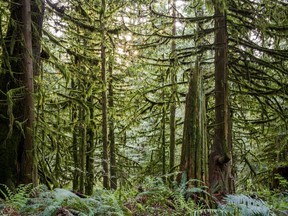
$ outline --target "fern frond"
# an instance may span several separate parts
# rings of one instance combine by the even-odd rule
[[[0,188],[0,193],[3,195],[4,199],[4,201],[6,201],[10,199],[11,196],[12,198],[13,193],[12,192],[8,186],[4,184],[0,184],[1,187],[2,185],[3,189],[5,189],[6,192],[5,192],[1,189]]]
[[[269,208],[267,203],[260,199],[254,199],[249,196],[248,196],[242,194],[238,195],[228,195],[224,198],[227,204],[223,206],[220,206],[220,208],[227,211],[227,212],[234,213],[235,209],[239,210],[241,214],[241,215],[254,216],[258,215],[265,216],[274,215],[274,213]]]
[[[4,197],[4,204],[7,206],[18,210],[24,206],[25,206],[26,202],[27,202],[30,190],[31,190],[32,184],[24,185],[20,185],[17,187],[15,192],[14,192],[7,186],[3,184],[0,185],[5,189],[5,193],[1,188],[0,191],[1,193]]]
[[[55,205],[53,206],[48,206],[44,209],[45,210],[38,215],[40,216],[55,215],[58,210],[60,207],[60,206]]]

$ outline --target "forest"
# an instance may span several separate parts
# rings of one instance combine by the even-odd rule
[[[125,216],[176,215],[240,215],[273,215],[288,216],[288,0],[0,0],[0,216],[74,216],[113,215]]]

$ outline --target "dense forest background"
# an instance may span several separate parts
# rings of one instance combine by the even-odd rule
[[[3,211],[23,215],[68,215],[86,211],[63,203],[66,198],[78,200],[78,205],[86,206],[92,215],[184,215],[195,214],[266,215],[287,215],[288,153],[287,117],[288,113],[288,0],[278,0],[117,0],[0,0],[0,65],[0,177]],[[34,213],[28,214],[26,200],[50,193],[48,201],[54,208],[34,208]],[[103,200],[103,209],[96,214],[85,201],[88,197]],[[251,207],[254,212],[242,213]],[[26,202],[16,203],[20,198]],[[55,199],[61,203],[55,204]]]

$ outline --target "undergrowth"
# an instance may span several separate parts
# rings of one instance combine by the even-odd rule
[[[183,182],[179,185],[175,185],[168,188],[161,178],[148,178],[138,187],[113,191],[107,190],[96,190],[92,196],[82,198],[71,191],[65,189],[57,188],[51,191],[42,185],[33,189],[31,185],[21,185],[13,192],[7,187],[2,185],[2,189],[0,192],[4,198],[0,202],[1,209],[0,215],[5,216],[74,216],[95,216],[99,215],[124,216],[132,216],[169,215],[180,216],[184,215],[191,216],[221,215],[225,216],[244,215],[250,216],[271,215],[276,215],[272,210],[273,206],[259,198],[256,199],[246,195],[228,195],[224,198],[223,202],[218,204],[218,208],[211,208],[210,204],[214,199],[207,191],[207,187],[196,187],[187,189],[187,184],[192,182]],[[287,205],[287,196],[281,197],[286,199],[286,207]]]

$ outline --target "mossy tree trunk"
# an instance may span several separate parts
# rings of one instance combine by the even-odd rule
[[[34,58],[34,56],[40,56],[40,49],[33,49],[32,37],[38,29],[40,35],[42,26],[38,24],[32,30],[32,20],[31,15],[35,9],[36,1],[26,0],[15,0],[10,2],[10,18],[6,35],[2,44],[2,63],[0,77],[0,98],[1,102],[0,107],[0,165],[0,182],[7,185],[12,188],[21,183],[32,183],[37,184],[37,174],[34,159],[33,129],[34,115],[34,103],[33,99],[34,87],[33,60],[39,61],[35,63],[39,66],[40,58]],[[35,18],[41,25],[43,18],[43,13],[39,13]],[[40,44],[35,37],[34,44]]]
[[[221,195],[226,194],[231,192],[231,180],[229,171],[231,164],[229,161],[231,160],[231,139],[229,139],[231,131],[229,124],[230,120],[228,94],[228,69],[227,65],[228,61],[228,37],[226,21],[226,14],[223,7],[221,6],[220,1],[214,1],[215,15],[215,40],[214,44],[215,50],[215,131],[213,144],[211,148],[211,152],[209,156],[209,182],[212,193],[216,193]]]
[[[79,164],[81,172],[80,171],[79,186],[79,192],[81,193],[85,193],[85,188],[86,170],[86,160],[87,142],[87,125],[86,114],[87,116],[86,110],[82,107],[81,106],[79,113],[80,111],[80,132],[79,130],[80,136],[79,157]]]
[[[115,117],[114,102],[113,79],[113,72],[114,56],[113,58],[114,53],[112,52],[110,57],[108,69],[109,74],[108,89],[108,97],[109,115],[109,132],[108,136],[110,144],[110,188],[116,190],[117,188],[117,171],[116,154],[116,150],[115,135],[114,131],[115,125],[114,126],[115,122],[114,115]]]
[[[161,109],[162,114],[161,118],[161,130],[160,128],[161,133],[160,138],[161,136],[161,145],[162,169],[163,180],[165,183],[166,179],[166,176],[165,178],[166,172],[166,131],[165,133],[166,127],[166,107],[163,105]],[[162,87],[166,84],[165,83],[165,73],[162,73],[161,79],[162,85]],[[165,90],[163,87],[162,89],[161,96],[162,101],[165,101]]]
[[[101,70],[102,92],[102,143],[102,155],[103,177],[103,186],[105,189],[109,189],[109,175],[108,146],[108,124],[107,103],[107,89],[106,68],[106,49],[105,38],[106,40],[105,33],[105,23],[104,21],[105,17],[106,5],[106,1],[102,0],[100,15],[100,19],[101,41]]]
[[[199,60],[196,60],[196,65],[191,74],[188,93],[186,97],[184,127],[182,148],[181,152],[180,173],[178,177],[178,183],[185,176],[186,180],[198,179],[205,182],[207,174],[206,161],[207,161],[206,146],[206,138],[205,140],[206,133],[204,125],[205,117],[206,113],[203,104],[205,104],[205,96],[203,88],[202,75],[200,64]]]
[[[72,155],[74,167],[73,174],[73,189],[74,191],[78,191],[79,189],[79,180],[80,174],[79,169],[80,171],[79,160],[79,153],[78,155],[79,149],[79,144],[77,136],[78,138],[79,136],[79,123],[78,123],[74,125],[73,135],[72,142]],[[76,105],[77,104],[73,104],[71,108],[71,118],[72,122],[78,122],[79,117],[79,112]],[[74,80],[72,80],[71,83],[71,89],[74,90],[77,88],[77,87]],[[77,59],[75,62],[77,63]]]
[[[176,67],[177,63],[176,58],[176,44],[175,40],[172,40],[171,47],[170,73],[171,89],[171,94],[170,115],[170,136],[169,151],[170,155],[169,160],[169,172],[173,172],[174,171],[175,163],[175,154],[176,140],[175,136],[176,132],[176,117],[175,119],[176,113],[176,104],[177,84]],[[172,17],[176,17],[176,5],[175,0],[173,0],[172,3]],[[177,18],[173,18],[172,35],[175,36],[176,34],[176,19]],[[174,175],[171,175],[170,179],[170,183],[174,181]]]
[[[188,92],[186,97],[185,110],[184,124],[183,135],[183,140],[181,152],[180,170],[180,174],[178,176],[178,183],[182,180],[186,180],[187,181],[196,179],[206,183],[207,175],[207,159],[208,161],[207,149],[205,121],[206,120],[205,97],[203,82],[203,70],[201,67],[202,54],[199,50],[195,63],[195,67],[191,69]],[[202,41],[202,36],[198,35],[195,39],[195,45],[201,45]],[[188,187],[195,186],[201,186],[198,181],[194,181],[189,183]],[[199,34],[201,27],[199,22],[198,28]],[[198,11],[197,14],[198,17]]]
[[[86,166],[86,180],[85,193],[88,195],[92,195],[93,191],[94,179],[94,169],[95,145],[95,139],[97,132],[97,130],[95,126],[93,121],[94,115],[94,108],[92,107],[93,103],[93,97],[89,98],[89,102],[91,106],[90,109],[90,121],[89,126],[87,129],[87,147]]]

